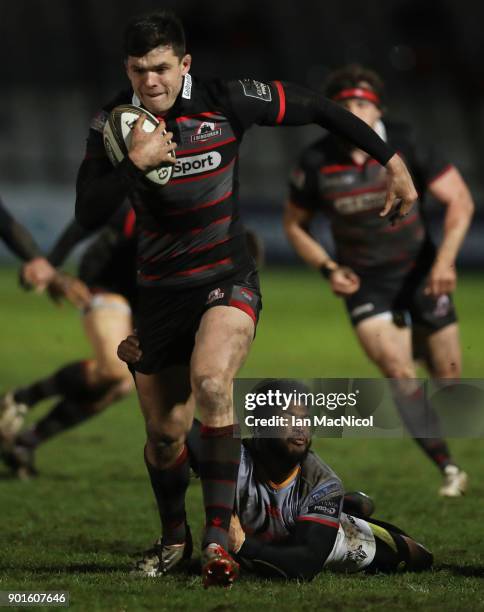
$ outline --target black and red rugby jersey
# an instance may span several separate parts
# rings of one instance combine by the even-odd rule
[[[360,274],[382,273],[400,275],[418,265],[428,265],[434,259],[435,249],[427,232],[421,205],[428,185],[447,171],[452,166],[431,148],[417,143],[412,129],[407,124],[379,122],[380,133],[394,149],[401,155],[410,171],[420,198],[408,216],[392,225],[387,217],[379,217],[378,212],[384,205],[386,193],[386,170],[371,157],[362,165],[356,164],[351,157],[349,146],[340,139],[332,135],[323,137],[303,151],[298,164],[292,173],[290,183],[290,200],[297,206],[317,212],[322,212],[329,218],[336,249],[336,259],[340,264],[349,266]]]
[[[79,261],[78,276],[92,290],[100,289],[123,295],[133,306],[136,294],[136,214],[127,199],[99,230],[87,230],[83,228],[74,220],[67,225],[56,241],[47,257],[51,264],[56,267],[61,266],[72,251],[78,244],[91,237],[95,232],[97,234],[85,251]]]
[[[136,242],[136,216],[134,210],[127,201],[116,212],[85,251],[79,263],[79,278],[85,282],[90,288],[96,288],[120,294],[126,298],[134,308],[137,291]]]
[[[164,117],[168,130],[173,132],[177,146],[177,160],[172,177],[167,185],[160,187],[147,180],[127,156],[114,170],[104,151],[102,132],[110,110],[121,103],[140,103],[131,91],[123,92],[92,120],[87,146],[86,156],[79,170],[77,182],[76,219],[88,229],[104,222],[127,196],[136,210],[138,239],[138,283],[144,286],[161,286],[175,289],[206,284],[254,265],[249,256],[237,205],[238,180],[237,176],[238,148],[245,130],[254,124],[270,126],[317,124],[349,139],[385,165],[395,152],[367,126],[338,105],[310,90],[293,84],[276,81],[268,83],[247,79],[224,81],[217,79],[197,79],[187,74],[175,104]]]
[[[238,148],[244,131],[254,123],[276,125],[284,113],[284,98],[281,94],[282,86],[277,83],[266,84],[247,79],[239,81],[201,80],[187,75],[176,103],[164,117],[168,131],[173,131],[177,158],[172,177],[166,186],[157,186],[141,176],[128,192],[136,212],[138,232],[138,283],[145,286],[158,285],[174,288],[205,284],[255,264],[248,254],[244,230],[239,217],[237,202],[238,183],[237,178]],[[87,159],[106,158],[101,132],[110,112],[116,105],[128,103],[141,104],[131,90],[122,93],[99,113],[92,122],[87,147]]]

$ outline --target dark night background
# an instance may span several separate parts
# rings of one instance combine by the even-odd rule
[[[472,232],[466,242],[462,263],[477,265],[484,263],[484,254],[479,235],[484,223],[481,213],[484,188],[481,166],[484,152],[484,40],[482,36],[484,10],[480,2],[389,0],[326,2],[250,0],[235,2],[177,0],[170,2],[107,0],[2,0],[0,23],[2,82],[0,125],[0,193],[13,213],[28,226],[43,245],[47,247],[73,212],[74,180],[82,156],[89,117],[125,83],[121,52],[121,32],[130,16],[156,8],[173,7],[185,23],[189,51],[194,56],[193,73],[230,77],[251,76],[262,80],[280,78],[319,88],[328,71],[351,60],[366,64],[380,72],[387,85],[387,105],[389,115],[413,122],[424,139],[436,145],[458,166],[472,189],[478,210]],[[314,126],[304,128],[252,129],[241,148],[241,197],[248,225],[256,224],[266,241],[269,258],[288,257],[280,226],[280,208],[284,200],[288,172],[301,147],[317,137],[321,130]]]

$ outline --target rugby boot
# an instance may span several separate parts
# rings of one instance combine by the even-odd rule
[[[132,573],[143,575],[147,577],[156,577],[164,575],[170,572],[181,563],[190,560],[193,550],[192,538],[189,526],[187,524],[186,533],[186,539],[185,543],[168,545],[163,543],[162,536],[157,540],[152,547],[143,554],[143,558],[136,562],[135,566]]]
[[[459,497],[464,495],[468,484],[468,477],[466,473],[458,468],[456,465],[447,465],[443,471],[444,481],[439,490],[439,495],[443,497]]]
[[[28,480],[38,475],[38,472],[35,466],[35,448],[28,446],[14,443],[3,450],[2,457],[3,461],[10,469],[15,477],[21,480]]]
[[[418,572],[427,570],[432,566],[433,560],[433,554],[422,545],[411,538],[410,537],[402,536],[408,546],[409,554],[409,559],[405,563],[404,570]]]
[[[364,493],[360,491],[353,492],[346,492],[343,499],[343,505],[342,510],[347,514],[364,519],[371,517],[375,509],[375,505],[372,499]]]
[[[25,416],[28,411],[28,408],[26,404],[16,402],[12,392],[8,392],[0,397],[0,446],[3,444],[7,444],[13,440],[15,436],[20,430],[23,424]]]
[[[240,567],[239,565],[221,545],[213,543],[205,547],[202,553],[202,581],[205,588],[212,586],[230,587],[238,576]]]

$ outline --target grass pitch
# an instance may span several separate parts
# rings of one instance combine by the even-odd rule
[[[470,474],[469,496],[456,500],[441,500],[435,495],[440,481],[437,472],[410,440],[316,440],[314,447],[339,474],[348,489],[359,488],[376,498],[376,516],[397,524],[429,547],[435,554],[435,570],[421,575],[374,576],[322,574],[311,583],[289,583],[243,578],[230,590],[203,590],[196,572],[152,580],[129,576],[130,563],[158,536],[158,521],[142,458],[144,438],[143,423],[133,396],[88,423],[46,444],[38,453],[39,479],[26,483],[11,480],[0,465],[0,590],[69,590],[73,610],[208,610],[219,611],[259,609],[272,610],[484,610],[484,587],[482,447],[481,440],[451,440],[454,455]],[[378,373],[366,360],[352,333],[342,306],[316,274],[296,269],[280,271],[267,270],[263,273],[264,311],[254,347],[242,374],[249,377],[374,377]],[[23,294],[16,287],[16,275],[12,269],[0,270],[2,338],[0,353],[0,392],[43,376],[67,361],[89,356],[89,348],[82,334],[77,313],[67,306],[59,310],[42,297]],[[463,277],[456,298],[461,321],[465,376],[479,378],[484,364],[482,313],[484,286],[478,278]],[[199,481],[192,481],[188,496],[189,519],[198,542],[203,516]],[[32,418],[42,415],[48,404],[33,411]]]

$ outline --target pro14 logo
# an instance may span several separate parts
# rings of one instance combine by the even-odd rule
[[[213,170],[220,166],[222,159],[221,155],[217,151],[213,151],[202,154],[180,158],[177,161],[174,168],[173,177],[192,175]]]

